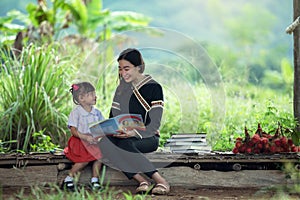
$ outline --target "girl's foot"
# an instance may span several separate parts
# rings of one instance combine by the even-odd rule
[[[99,182],[97,181],[95,182],[91,182],[90,186],[93,191],[96,191],[101,190],[99,191],[103,190],[103,188]]]
[[[63,190],[72,191],[72,193],[75,189],[75,187],[73,181],[64,181],[62,185],[62,188]]]

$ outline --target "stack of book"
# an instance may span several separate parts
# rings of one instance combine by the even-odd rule
[[[211,146],[208,145],[206,139],[206,134],[202,133],[195,133],[191,134],[187,133],[182,133],[184,134],[172,134],[172,136],[168,139],[167,140],[164,146],[168,149],[173,153],[206,153],[211,152]]]

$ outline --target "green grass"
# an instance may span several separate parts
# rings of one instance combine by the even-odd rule
[[[264,131],[272,133],[277,128],[278,122],[282,125],[284,129],[288,128],[291,132],[296,125],[293,116],[293,107],[291,97],[287,94],[270,89],[252,85],[245,86],[236,90],[237,86],[230,84],[225,84],[225,94],[224,98],[219,100],[221,105],[216,105],[212,95],[213,91],[208,90],[204,84],[198,84],[192,86],[194,94],[202,94],[200,95],[194,95],[189,91],[184,93],[184,99],[178,97],[171,92],[167,91],[165,93],[166,96],[163,123],[161,130],[162,138],[161,144],[164,144],[166,138],[170,137],[170,133],[178,133],[183,132],[187,133],[196,132],[200,132],[207,133],[208,139],[214,150],[227,151],[231,151],[234,145],[235,138],[244,136],[244,127],[246,126],[253,135],[256,130],[259,122]],[[175,87],[180,91],[187,91],[179,86]],[[285,134],[289,136],[296,133],[290,132]]]
[[[69,108],[67,102],[69,98],[68,93],[69,78],[73,71],[69,61],[65,60],[57,55],[58,51],[55,50],[55,46],[40,47],[30,46],[22,52],[21,58],[17,59],[9,57],[5,57],[5,64],[2,66],[0,76],[1,80],[0,85],[0,102],[1,106],[0,121],[0,130],[3,141],[11,141],[15,140],[17,142],[10,145],[10,148],[25,151],[30,151],[30,145],[32,142],[32,135],[36,132],[42,131],[51,136],[54,141],[57,142],[66,135],[66,130],[65,125]]]
[[[101,200],[113,200],[117,199],[130,200],[146,200],[152,198],[146,195],[133,194],[129,191],[125,191],[119,190],[113,187],[106,186],[103,191],[91,191],[88,187],[81,186],[74,192],[69,192],[61,190],[57,185],[51,185],[46,187],[40,186],[32,186],[29,190],[23,188],[8,199],[18,199],[29,200],[33,199],[40,200],[62,200],[60,199],[69,200],[80,200],[84,199],[88,200],[92,200],[96,199]]]

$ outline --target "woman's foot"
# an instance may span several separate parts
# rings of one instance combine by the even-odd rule
[[[157,195],[167,195],[170,191],[170,186],[167,184],[163,184],[159,183],[157,184],[156,184],[154,188],[152,190],[152,194]]]
[[[148,182],[141,182],[137,188],[136,189],[136,193],[139,194],[143,194],[147,193],[151,190],[150,185]]]

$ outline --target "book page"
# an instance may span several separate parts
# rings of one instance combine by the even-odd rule
[[[120,131],[125,130],[134,130],[132,129],[141,130],[146,130],[146,128],[143,122],[142,116],[139,114],[124,114],[116,116],[116,117],[93,123],[92,122],[89,126],[91,133],[94,137],[102,137],[106,135],[120,134]]]

